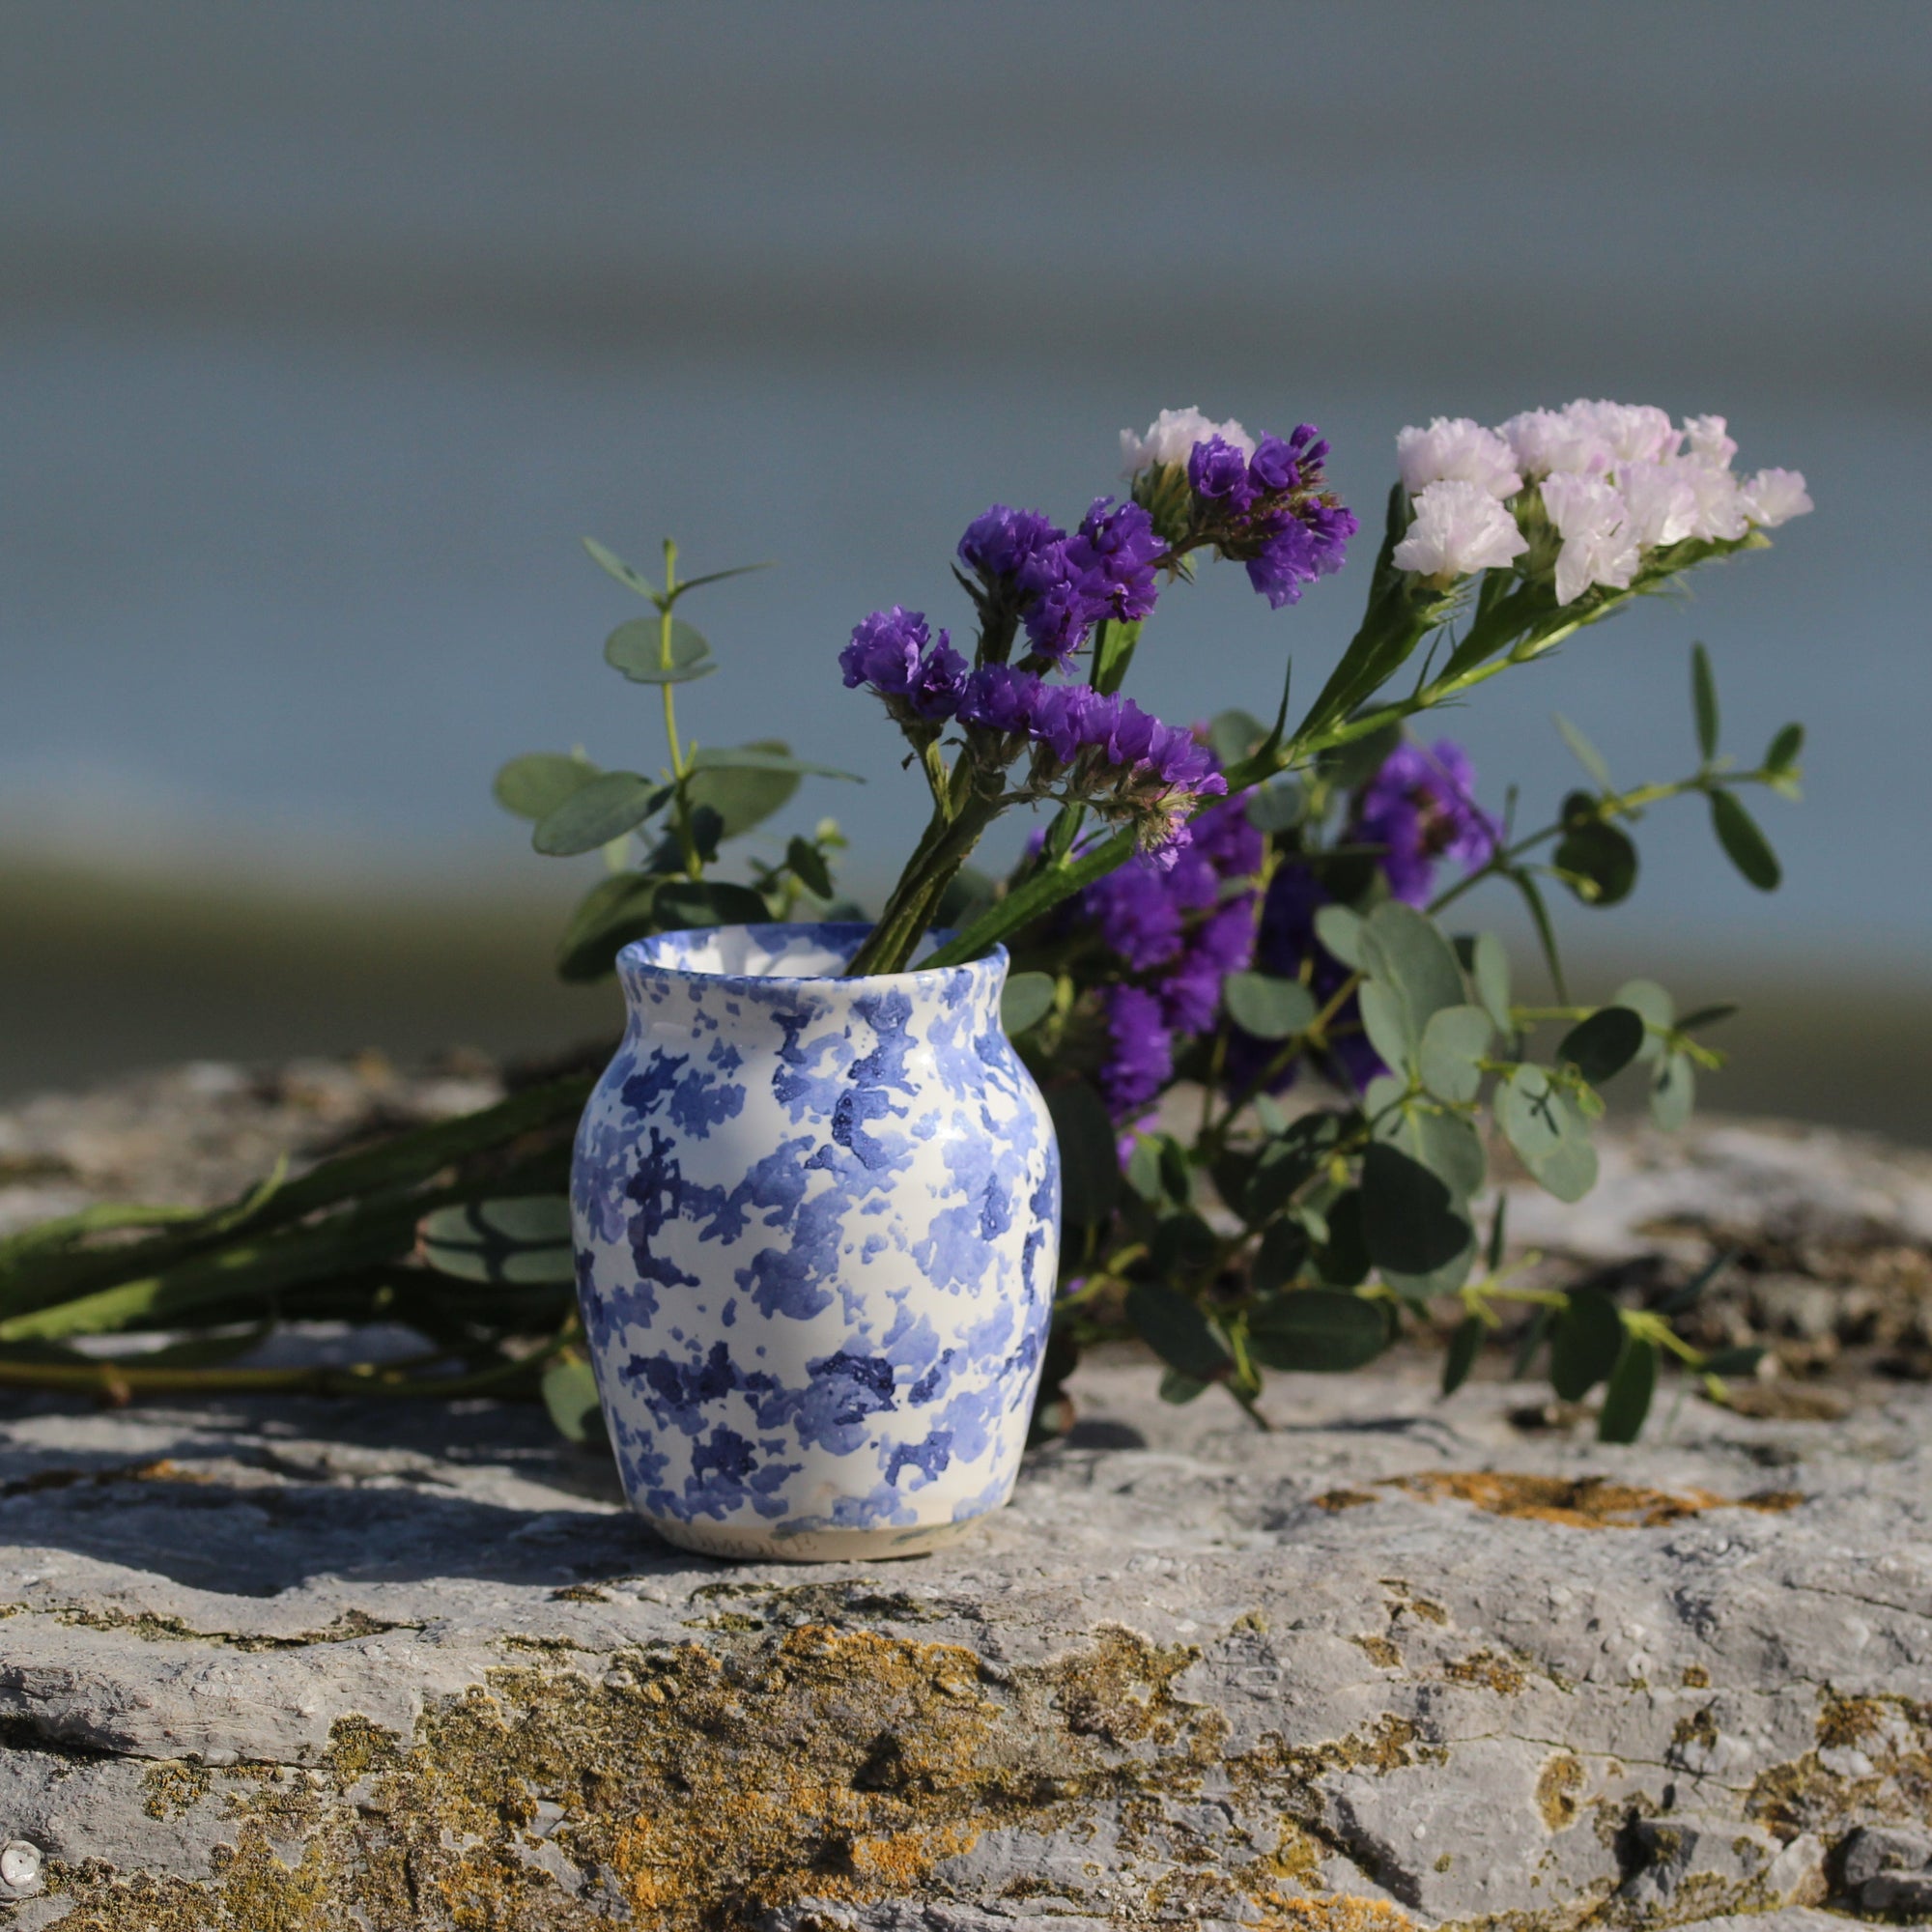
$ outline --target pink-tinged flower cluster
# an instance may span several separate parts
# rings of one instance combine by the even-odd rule
[[[1158,594],[1156,572],[1169,554],[1143,507],[1097,497],[1071,536],[1037,512],[1013,510],[996,503],[969,526],[958,546],[959,560],[978,575],[988,602],[1018,614],[1033,653],[1055,664],[1065,664],[1101,620],[1137,621],[1151,613]]]
[[[1771,529],[1812,507],[1801,474],[1770,469],[1741,479],[1729,468],[1737,449],[1722,416],[1696,416],[1677,425],[1662,409],[1580,399],[1563,409],[1527,411],[1490,430],[1466,418],[1435,418],[1427,428],[1407,427],[1397,438],[1398,462],[1414,519],[1393,554],[1395,564],[1445,588],[1461,578],[1513,563],[1529,546],[1517,518],[1532,486],[1560,543],[1554,580],[1558,604],[1569,605],[1593,587],[1628,589],[1652,554],[1689,540],[1734,544],[1754,528]]]

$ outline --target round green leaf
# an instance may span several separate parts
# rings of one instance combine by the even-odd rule
[[[1362,1194],[1359,1188],[1349,1188],[1328,1204],[1325,1213],[1327,1238],[1316,1249],[1313,1258],[1320,1280],[1337,1289],[1351,1289],[1364,1282],[1373,1265],[1365,1236]]]
[[[1223,768],[1235,764],[1250,754],[1267,735],[1267,727],[1245,711],[1235,709],[1221,712],[1210,723],[1208,729],[1208,741]]]
[[[1695,1073],[1693,1063],[1682,1051],[1672,1051],[1663,1056],[1654,1075],[1650,1097],[1650,1112],[1655,1124],[1666,1131],[1677,1131],[1687,1123],[1694,1108]]]
[[[1437,1098],[1459,1104],[1474,1101],[1480,1090],[1483,1076],[1481,1062],[1489,1049],[1493,1023],[1482,1007],[1455,1006],[1439,1009],[1431,1016],[1423,1032],[1418,1063],[1423,1085]]]
[[[746,771],[820,777],[864,782],[857,775],[835,768],[807,761],[774,750],[764,743],[753,743],[738,747],[702,747],[694,755],[692,762],[695,769],[700,771]]]
[[[1520,1064],[1495,1091],[1493,1100],[1494,1115],[1508,1141],[1534,1179],[1556,1198],[1570,1203],[1581,1199],[1596,1182],[1598,1164],[1585,1125],[1565,1095],[1555,1089],[1544,1067]]]
[[[721,841],[742,836],[781,809],[797,791],[801,778],[795,773],[736,768],[705,768],[695,771],[687,781],[687,795],[693,810],[707,809],[717,811],[720,821],[719,838]],[[788,755],[790,747],[783,740],[755,741],[749,749]]]
[[[1601,1086],[1637,1058],[1648,1035],[1642,1016],[1633,1009],[1613,1005],[1605,1007],[1568,1031],[1558,1049],[1558,1059],[1574,1065],[1591,1085]]]
[[[653,907],[658,931],[668,931],[721,925],[757,924],[769,922],[772,913],[762,895],[744,885],[722,881],[672,879],[659,889]]]
[[[1457,1253],[1447,1261],[1425,1272],[1412,1273],[1387,1268],[1379,1271],[1384,1284],[1413,1306],[1424,1308],[1431,1299],[1455,1293],[1467,1280],[1477,1257],[1478,1245],[1472,1231],[1470,1236]]]
[[[1775,891],[1781,882],[1781,869],[1778,860],[1758,826],[1732,791],[1721,789],[1712,791],[1710,803],[1714,830],[1723,850],[1746,880],[1760,891]]]
[[[1310,1243],[1306,1231],[1292,1220],[1282,1219],[1269,1227],[1260,1242],[1251,1269],[1251,1282],[1258,1292],[1280,1290],[1298,1276],[1309,1259]]]
[[[592,851],[636,829],[670,800],[672,790],[632,772],[609,772],[587,781],[536,823],[532,839],[535,850],[551,856],[569,856]]]
[[[1406,1004],[1416,1039],[1429,1018],[1440,1009],[1463,1004],[1465,996],[1462,973],[1451,945],[1425,915],[1399,900],[1389,900],[1375,909],[1363,925],[1360,964],[1372,977],[1398,988]]]
[[[1656,1345],[1647,1339],[1628,1336],[1608,1381],[1599,1417],[1598,1439],[1612,1443],[1631,1443],[1637,1439],[1650,1407],[1656,1384],[1658,1358]]]
[[[578,904],[558,947],[557,969],[559,977],[570,982],[593,981],[606,977],[613,970],[615,956],[624,945],[658,930],[653,906],[663,879],[655,874],[629,872],[605,878]]]
[[[605,660],[633,682],[649,685],[678,684],[705,676],[718,668],[704,637],[683,619],[670,620],[670,666],[664,665],[661,619],[638,617],[619,625],[606,638]]]
[[[1419,1048],[1419,1037],[1407,1004],[1397,987],[1381,980],[1370,980],[1363,984],[1358,995],[1358,1009],[1365,1032],[1379,1057],[1392,1067],[1406,1066],[1412,1063]]]
[[[1486,931],[1475,936],[1472,952],[1472,976],[1480,1002],[1499,1033],[1508,1036],[1512,1030],[1511,996],[1511,975],[1506,949],[1497,934]]]
[[[1317,909],[1314,922],[1317,937],[1327,952],[1342,964],[1359,971],[1363,964],[1361,942],[1364,923],[1360,916],[1346,906],[1328,904]]]
[[[1210,1381],[1225,1373],[1231,1363],[1227,1349],[1195,1303],[1179,1292],[1156,1283],[1136,1282],[1124,1295],[1124,1312],[1140,1336],[1166,1364],[1192,1380]]]
[[[1001,1007],[1002,1026],[1009,1037],[1016,1037],[1037,1023],[1053,1009],[1057,983],[1052,974],[1028,972],[1010,976],[1003,988]]]
[[[1619,828],[1594,819],[1579,819],[1571,825],[1553,853],[1553,863],[1575,895],[1586,904],[1608,907],[1629,897],[1638,874],[1638,858],[1635,846]],[[1588,798],[1586,794],[1573,794],[1573,798]]]
[[[1052,1084],[1045,1092],[1061,1154],[1063,1222],[1071,1229],[1098,1225],[1111,1211],[1120,1192],[1121,1177],[1115,1129],[1105,1105],[1096,1091],[1083,1080]]]
[[[554,1361],[544,1373],[540,1386],[546,1408],[555,1429],[569,1440],[581,1443],[596,1440],[605,1431],[593,1371],[587,1362],[567,1358]]]
[[[1635,1056],[1640,1063],[1657,1061],[1667,1049],[1662,1035],[1674,1025],[1676,1008],[1672,996],[1658,982],[1644,978],[1626,981],[1613,995],[1612,1005],[1634,1010],[1646,1024],[1645,1040]]]
[[[1247,1314],[1248,1351],[1262,1366],[1284,1371],[1345,1372],[1359,1368],[1378,1355],[1386,1345],[1388,1329],[1379,1306],[1357,1295],[1329,1290],[1306,1289],[1269,1295],[1258,1301]]]
[[[1472,1229],[1458,1211],[1455,1197],[1438,1177],[1402,1150],[1379,1140],[1369,1147],[1363,1160],[1361,1184],[1363,1230],[1370,1257],[1377,1268],[1420,1276],[1454,1261],[1472,1241]]]
[[[1230,1017],[1247,1033],[1262,1040],[1282,1040],[1306,1030],[1315,1020],[1319,1008],[1310,990],[1298,980],[1254,972],[1238,972],[1229,976],[1223,987],[1223,1001]]]
[[[492,789],[496,799],[506,810],[533,821],[540,820],[599,774],[597,766],[575,754],[538,753],[512,759],[498,770]]]
[[[1306,801],[1300,787],[1290,781],[1276,780],[1256,786],[1247,795],[1245,809],[1249,822],[1259,831],[1265,835],[1286,831],[1300,823],[1306,811]]]
[[[1561,1400],[1577,1402],[1611,1374],[1624,1348],[1625,1330],[1615,1305],[1606,1294],[1595,1290],[1582,1290],[1572,1293],[1552,1322],[1549,1370],[1551,1385]]]
[[[418,1229],[418,1252],[426,1264],[438,1272],[466,1280],[516,1286],[544,1286],[572,1283],[575,1277],[569,1205],[563,1196],[531,1196],[463,1205],[436,1210],[424,1218]]]
[[[1470,1315],[1460,1323],[1451,1340],[1445,1355],[1441,1380],[1441,1390],[1444,1396],[1452,1395],[1468,1378],[1478,1359],[1487,1335],[1487,1325],[1476,1316]]]
[[[1387,1117],[1377,1129],[1377,1137],[1399,1148],[1437,1177],[1461,1204],[1465,1204],[1483,1185],[1487,1163],[1481,1136],[1473,1122],[1462,1115],[1411,1104]]]

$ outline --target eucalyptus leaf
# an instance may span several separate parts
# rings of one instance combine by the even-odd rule
[[[514,814],[534,821],[540,820],[599,774],[599,768],[577,754],[535,753],[510,760],[498,770],[492,789],[497,802]]]
[[[417,1251],[424,1263],[440,1273],[467,1280],[515,1286],[541,1286],[572,1283],[575,1277],[569,1205],[563,1196],[527,1196],[467,1204],[435,1210],[418,1225]]]
[[[1205,1393],[1211,1383],[1183,1375],[1172,1368],[1164,1368],[1157,1387],[1160,1401],[1177,1406],[1184,1406]]]
[[[1601,1086],[1637,1059],[1648,1036],[1643,1017],[1631,1007],[1605,1006],[1569,1030],[1558,1048],[1558,1060],[1573,1065],[1591,1085]]]
[[[1425,1317],[1430,1300],[1456,1293],[1468,1279],[1477,1259],[1479,1245],[1472,1232],[1461,1248],[1446,1261],[1426,1271],[1412,1273],[1383,1266],[1379,1271],[1383,1284]]]
[[[1326,1237],[1313,1254],[1315,1268],[1321,1281],[1337,1289],[1351,1289],[1363,1283],[1373,1265],[1365,1236],[1362,1194],[1359,1188],[1349,1188],[1329,1203],[1325,1210]]]
[[[1243,710],[1232,709],[1218,714],[1208,726],[1208,743],[1223,768],[1236,763],[1248,755],[1267,736],[1267,726]]]
[[[1388,1338],[1385,1321],[1378,1305],[1354,1294],[1322,1289],[1304,1289],[1264,1296],[1247,1313],[1248,1352],[1263,1366],[1283,1371],[1336,1373],[1360,1368],[1382,1352]]]
[[[1194,1301],[1172,1288],[1150,1282],[1137,1282],[1128,1288],[1122,1304],[1128,1320],[1144,1341],[1169,1366],[1189,1378],[1207,1382],[1225,1375],[1232,1363],[1226,1347]]]
[[[1453,1394],[1466,1381],[1478,1359],[1487,1334],[1487,1326],[1480,1318],[1470,1314],[1461,1322],[1452,1337],[1445,1354],[1441,1381],[1441,1390],[1444,1397]]]
[[[1512,980],[1507,952],[1501,939],[1495,933],[1485,931],[1474,937],[1470,972],[1480,1002],[1500,1034],[1506,1037],[1513,1031],[1511,1005]]]
[[[834,884],[825,857],[816,845],[805,838],[796,836],[787,842],[786,865],[803,886],[819,899],[828,900],[833,896]],[[720,817],[722,838],[722,814],[714,814]]]
[[[1608,1380],[1599,1416],[1598,1436],[1603,1442],[1627,1444],[1636,1441],[1651,1406],[1657,1380],[1658,1355],[1656,1345],[1648,1339],[1629,1336]]]
[[[1341,1135],[1340,1123],[1333,1114],[1320,1113],[1301,1116],[1264,1150],[1246,1183],[1240,1209],[1250,1225],[1259,1226],[1287,1206],[1293,1194],[1314,1176]]]
[[[1514,1151],[1534,1179],[1557,1199],[1572,1203],[1582,1198],[1595,1183],[1599,1164],[1585,1125],[1566,1096],[1555,1088],[1545,1068],[1523,1063],[1496,1088],[1492,1101],[1495,1118]]]
[[[1804,743],[1805,734],[1804,725],[1794,722],[1783,726],[1773,738],[1765,755],[1764,766],[1768,771],[1783,773],[1792,771],[1796,766]]]
[[[1723,1377],[1752,1377],[1769,1351],[1762,1346],[1751,1345],[1728,1348],[1715,1351],[1706,1357],[1701,1365],[1703,1373]]]
[[[1009,1037],[1016,1037],[1039,1022],[1052,1009],[1056,994],[1056,981],[1052,975],[1039,972],[1026,972],[1009,977],[1002,993],[1001,1015],[1003,1028]]]
[[[761,895],[747,886],[724,881],[673,878],[661,887],[656,896],[653,910],[659,931],[669,931],[722,925],[759,924],[771,921],[771,909]]]
[[[1551,1385],[1560,1400],[1579,1402],[1593,1386],[1610,1377],[1622,1351],[1626,1333],[1615,1304],[1601,1291],[1586,1289],[1571,1293],[1552,1323],[1549,1374]]]
[[[1609,793],[1614,789],[1608,767],[1601,753],[1581,730],[1560,713],[1553,713],[1552,717],[1560,734],[1573,754],[1603,792]]]
[[[1447,1006],[1432,1014],[1423,1032],[1418,1058],[1419,1076],[1430,1093],[1441,1100],[1457,1103],[1474,1102],[1480,1091],[1484,1070],[1481,1063],[1488,1051],[1493,1029],[1490,1015],[1480,1006]]]
[[[1719,728],[1719,717],[1715,682],[1707,651],[1700,641],[1691,646],[1691,677],[1694,720],[1697,742],[1702,758],[1707,763],[1717,755]]]
[[[1338,904],[1326,904],[1317,910],[1314,921],[1317,937],[1327,952],[1342,964],[1353,970],[1360,970],[1363,965],[1361,944],[1364,923],[1360,916],[1349,908]]]
[[[618,582],[653,603],[659,601],[659,594],[652,582],[634,567],[595,540],[585,536],[582,541],[585,551],[598,565]]]
[[[1111,1212],[1120,1191],[1121,1176],[1115,1128],[1104,1102],[1088,1082],[1078,1080],[1055,1083],[1045,1090],[1061,1154],[1064,1223],[1072,1229],[1100,1225]]]
[[[628,872],[607,877],[589,892],[574,912],[558,946],[557,968],[560,979],[577,983],[603,979],[612,971],[616,953],[624,945],[658,930],[654,910],[656,895],[664,880],[660,875]]]
[[[1775,891],[1781,882],[1781,866],[1758,825],[1733,792],[1722,788],[1712,791],[1710,801],[1713,828],[1723,850],[1746,880],[1761,892]]]
[[[1426,916],[1397,899],[1378,905],[1365,922],[1361,945],[1362,966],[1374,979],[1397,988],[1408,1009],[1412,1033],[1417,1041],[1431,1015],[1442,1009],[1463,1004],[1465,998],[1463,980],[1453,948]]]
[[[750,771],[799,776],[815,776],[864,783],[859,776],[842,770],[796,758],[787,753],[779,753],[762,744],[753,743],[736,747],[700,747],[692,759],[694,769],[699,771]]]
[[[1644,978],[1625,981],[1614,994],[1612,1004],[1636,1011],[1647,1026],[1645,1039],[1635,1058],[1647,1064],[1659,1060],[1668,1048],[1662,1036],[1674,1025],[1676,1008],[1672,996],[1658,982]]]
[[[1363,1229],[1370,1259],[1378,1268],[1420,1276],[1452,1262],[1473,1243],[1472,1229],[1459,1211],[1456,1197],[1437,1176],[1404,1151],[1385,1142],[1371,1143],[1363,1157],[1361,1189]]]
[[[1735,1004],[1719,1003],[1695,1009],[1678,1022],[1678,1029],[1688,1034],[1718,1024],[1735,1015],[1740,1009]]]
[[[1189,1208],[1164,1216],[1156,1229],[1151,1246],[1150,1262],[1153,1270],[1168,1281],[1196,1274],[1212,1262],[1219,1246],[1212,1229],[1203,1216]]]
[[[1266,1230],[1258,1247],[1251,1270],[1251,1281],[1255,1289],[1262,1292],[1279,1290],[1297,1278],[1307,1264],[1311,1245],[1307,1232],[1291,1219],[1277,1221]]]
[[[1637,878],[1638,859],[1635,846],[1622,830],[1596,817],[1590,794],[1573,793],[1566,801],[1563,814],[1567,829],[1553,855],[1553,863],[1574,894],[1585,903],[1602,907],[1616,904],[1629,897]]]
[[[547,1368],[540,1384],[544,1404],[554,1427],[569,1440],[580,1443],[592,1443],[603,1437],[604,1426],[594,1375],[588,1362],[574,1358],[559,1358]]]
[[[1245,810],[1250,823],[1263,834],[1269,835],[1290,830],[1303,821],[1307,807],[1306,798],[1300,786],[1289,780],[1281,779],[1266,781],[1254,787],[1246,796]]]
[[[635,773],[609,771],[589,780],[559,803],[536,824],[531,840],[536,851],[554,856],[571,856],[592,851],[636,829],[669,802],[673,790]]]
[[[705,638],[683,619],[670,619],[670,663],[668,668],[663,662],[662,619],[639,618],[627,621],[610,632],[605,648],[605,661],[633,682],[649,685],[678,684],[705,676],[718,668]]]
[[[694,810],[706,807],[717,811],[721,820],[721,841],[743,836],[782,808],[796,792],[801,780],[796,772],[709,767],[696,770],[687,781],[687,798]],[[755,741],[748,748],[788,756],[790,746],[783,740]]]
[[[1358,1009],[1365,1033],[1379,1057],[1391,1067],[1410,1065],[1419,1051],[1419,1040],[1409,1009],[1399,989],[1384,980],[1372,980],[1364,983],[1358,995]]]
[[[1145,1202],[1154,1206],[1162,1201],[1166,1191],[1162,1172],[1162,1151],[1158,1138],[1152,1135],[1144,1135],[1136,1138],[1122,1171],[1127,1186]]]
[[[1480,1133],[1472,1121],[1460,1114],[1412,1104],[1388,1117],[1377,1129],[1377,1137],[1402,1150],[1438,1178],[1460,1204],[1465,1204],[1481,1187],[1486,1176],[1487,1161]]]
[[[1695,1068],[1688,1055],[1680,1051],[1670,1051],[1660,1062],[1653,1078],[1649,1103],[1650,1114],[1655,1124],[1666,1131],[1676,1131],[1686,1124],[1693,1112],[1695,1095]]]
[[[1223,1001],[1230,1017],[1248,1034],[1264,1040],[1282,1040],[1305,1031],[1317,1017],[1318,1006],[1309,988],[1298,980],[1256,972],[1237,972],[1228,976],[1223,988]]]

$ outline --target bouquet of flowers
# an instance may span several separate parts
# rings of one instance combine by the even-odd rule
[[[1628,897],[1639,865],[1633,830],[1651,807],[1695,792],[1728,859],[1759,890],[1778,884],[1778,861],[1739,794],[1753,785],[1795,796],[1803,731],[1790,724],[1748,768],[1719,754],[1718,699],[1702,647],[1690,653],[1695,767],[1678,779],[1619,787],[1583,733],[1558,721],[1585,779],[1533,830],[1482,801],[1465,753],[1411,723],[1714,560],[1754,548],[1811,504],[1795,471],[1736,472],[1724,419],[1581,400],[1487,428],[1462,418],[1404,430],[1360,627],[1308,707],[1162,723],[1123,693],[1160,600],[1215,559],[1236,563],[1276,611],[1343,569],[1360,526],[1324,476],[1328,446],[1312,425],[1263,437],[1181,409],[1122,439],[1123,492],[1096,498],[1073,527],[996,503],[965,528],[953,570],[972,618],[971,647],[900,606],[866,617],[838,657],[845,684],[881,701],[929,796],[929,819],[849,970],[859,976],[970,960],[1002,941],[1013,955],[1004,1023],[1050,1099],[1064,1162],[1062,1272],[1041,1420],[1083,1340],[1133,1331],[1162,1359],[1164,1395],[1184,1403],[1217,1383],[1255,1417],[1265,1369],[1352,1369],[1457,1303],[1443,1386],[1455,1388],[1512,1301],[1528,1307],[1519,1368],[1545,1347],[1556,1393],[1574,1401],[1603,1382],[1602,1435],[1634,1437],[1666,1352],[1721,1389],[1748,1354],[1701,1355],[1660,1311],[1621,1308],[1600,1290],[1529,1287],[1508,1262],[1502,1206],[1483,1208],[1496,1138],[1546,1190],[1574,1202],[1593,1185],[1603,1083],[1637,1064],[1661,1125],[1685,1121],[1719,1008],[1682,1015],[1659,983],[1633,980],[1605,1006],[1571,1000],[1547,899],[1552,886],[1597,907]],[[514,1094],[497,1108],[365,1150],[206,1215],[99,1209],[0,1246],[0,1346],[57,1382],[78,1334],[235,1321],[239,1311],[373,1308],[419,1326],[467,1375],[329,1370],[327,1384],[423,1392],[540,1386],[562,1427],[580,1434],[595,1405],[567,1296],[571,1256],[560,1192],[564,1139],[589,1083],[568,1077]],[[833,876],[844,841],[831,819],[721,876],[721,850],[758,832],[809,777],[847,778],[777,741],[711,748],[680,731],[675,696],[718,667],[684,600],[735,571],[680,580],[668,541],[659,582],[592,542],[591,557],[652,610],[611,632],[610,665],[661,694],[668,755],[659,771],[601,771],[579,753],[534,753],[504,767],[495,789],[547,855],[605,854],[608,871],[572,916],[558,957],[565,978],[599,979],[633,938],[707,924],[850,915]],[[1546,956],[1553,1002],[1518,1000],[1502,937],[1461,921],[1465,900],[1492,881],[1518,896]],[[1022,808],[1037,819],[1020,864],[996,881],[970,864],[989,825]]]

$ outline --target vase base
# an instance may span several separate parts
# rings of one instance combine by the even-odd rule
[[[786,1532],[781,1528],[689,1522],[647,1515],[642,1520],[663,1539],[679,1548],[724,1560],[797,1563],[895,1560],[921,1556],[952,1544],[972,1532],[981,1517],[915,1527],[832,1528]]]

